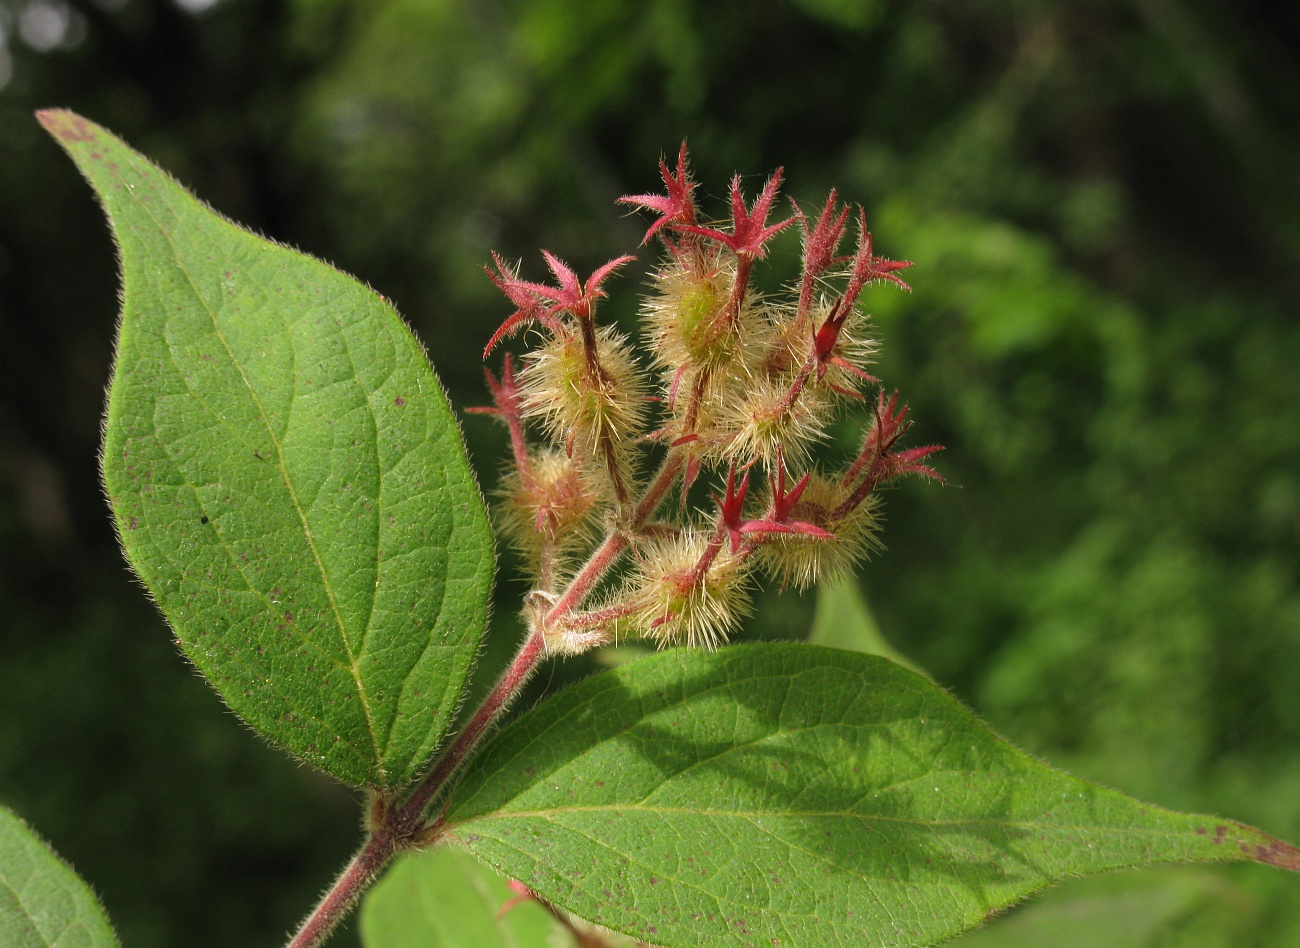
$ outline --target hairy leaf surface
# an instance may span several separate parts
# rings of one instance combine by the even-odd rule
[[[933,944],[981,923],[989,915],[1056,880],[1121,867],[1161,862],[1254,860],[1295,869],[1300,865],[1300,851],[1248,827],[1208,817],[1172,813],[1054,771],[998,738],[949,695],[915,673],[875,656],[809,645],[732,646],[716,653],[666,652],[598,675],[540,704],[497,735],[454,791],[445,817],[448,834],[503,872],[585,918],[662,945],[908,946]]]
[[[417,341],[386,301],[342,272],[232,225],[102,128],[66,111],[39,115],[96,190],[112,224],[122,260],[123,306],[107,416],[103,464],[105,482],[126,555],[168,618],[183,648],[231,707],[255,728],[302,758],[352,784],[397,785],[408,779],[439,742],[451,718],[484,627],[493,556],[486,516],[445,397]]]
[[[0,944],[8,948],[115,948],[119,943],[98,900],[88,886],[19,818],[7,809],[0,807]]]

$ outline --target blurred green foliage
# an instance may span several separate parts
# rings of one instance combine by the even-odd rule
[[[1200,0],[926,0],[600,0],[0,0],[0,793],[98,888],[127,945],[275,945],[356,842],[355,802],[337,786],[283,759],[241,728],[183,662],[120,560],[97,483],[95,451],[116,306],[113,250],[89,192],[34,125],[33,107],[67,105],[120,133],[233,218],[337,263],[392,298],[428,346],[457,406],[484,402],[478,352],[506,310],[480,269],[495,248],[540,277],[539,246],[587,269],[637,244],[644,225],[614,207],[616,196],[656,188],[655,159],[689,137],[697,177],[716,198],[737,169],[753,187],[778,164],[805,206],[833,187],[866,206],[880,252],[916,261],[910,296],[883,287],[866,294],[884,347],[878,374],[914,407],[914,443],[943,442],[946,488],[912,484],[888,498],[887,553],[868,565],[861,583],[887,639],[1016,742],[1070,770],[1169,806],[1219,812],[1300,839],[1300,236],[1300,13],[1288,5]],[[1250,868],[1176,878],[1119,896],[1152,945],[1300,945],[1300,892],[1292,879]],[[1062,888],[1066,909],[1016,912],[978,937],[993,945],[1047,919],[1075,933],[1107,892]],[[765,602],[751,635],[796,639],[811,626],[813,597]],[[505,440],[486,420],[463,422],[484,486],[492,485]],[[509,650],[520,586],[506,569],[499,585],[493,655]],[[646,251],[615,286],[606,314],[631,325],[636,287],[654,262]],[[772,286],[795,276],[795,239],[772,261]],[[859,429],[846,420],[830,450],[848,451]],[[538,683],[550,687],[592,666],[578,662]]]

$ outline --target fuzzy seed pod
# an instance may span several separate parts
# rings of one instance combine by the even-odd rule
[[[782,380],[756,379],[751,385],[719,410],[719,427],[732,434],[724,452],[726,459],[744,466],[759,458],[771,469],[780,454],[797,467],[807,461],[811,446],[822,439],[833,405],[819,390],[806,387],[793,401],[789,397],[789,385]]]
[[[516,549],[536,568],[544,544],[549,546],[554,556],[561,559],[576,552],[589,543],[599,520],[599,507],[604,499],[601,481],[575,459],[556,449],[543,449],[530,454],[527,477],[514,469],[503,477],[498,493],[497,513],[501,531]]]
[[[647,297],[642,305],[642,313],[647,325],[650,344],[656,364],[673,373],[682,366],[709,371],[720,371],[743,364],[743,349],[752,333],[744,331],[745,324],[753,322],[752,314],[743,310],[738,325],[727,326],[724,317],[735,279],[734,261],[724,264],[714,259],[699,267],[687,267],[675,261],[655,275],[656,293]]]
[[[791,381],[809,357],[814,324],[808,316],[796,317],[780,307],[774,306],[768,308],[767,313],[771,325],[759,364],[757,373],[768,379]]]
[[[676,537],[647,544],[628,588],[628,602],[636,608],[627,625],[661,646],[682,645],[714,648],[725,642],[728,632],[749,613],[750,599],[747,587],[745,562],[732,555],[724,543],[706,570],[700,571],[696,568],[709,546],[709,536],[697,530],[685,529]]]
[[[613,469],[626,485],[630,476],[629,451],[635,439],[643,432],[646,414],[645,381],[625,337],[608,326],[595,330],[596,365],[592,364],[579,335],[553,338],[540,349],[527,355],[521,377],[524,416],[540,419],[550,439],[584,464]]]
[[[858,562],[879,549],[877,502],[873,496],[838,518],[833,514],[844,498],[845,491],[838,481],[813,473],[802,495],[789,514],[789,519],[813,524],[833,534],[835,539],[819,538],[800,533],[774,534],[765,541],[758,551],[759,562],[784,585],[792,585],[803,591],[820,580],[835,579],[852,571]]]

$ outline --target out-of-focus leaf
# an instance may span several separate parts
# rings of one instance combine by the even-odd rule
[[[818,587],[816,612],[809,639],[812,644],[884,656],[915,671],[921,671],[888,642],[880,630],[854,577],[846,576],[832,584]]]
[[[1162,872],[1109,874],[1098,878],[1074,880],[1014,913],[952,942],[953,948],[1148,948],[1184,945],[1200,948],[1234,948],[1251,943],[1260,919],[1249,895],[1218,874],[1202,869],[1175,869]]]
[[[579,944],[574,932],[598,937],[603,948],[631,948],[634,940],[565,916],[564,922],[535,899],[510,889],[507,880],[459,848],[441,847],[404,856],[367,895],[361,918],[361,933],[366,948],[567,948]]]
[[[115,948],[119,943],[98,900],[88,886],[19,818],[7,809],[0,807],[0,944],[8,948]]]
[[[403,856],[367,896],[361,916],[362,939],[366,948],[527,948],[572,942],[559,922],[535,900],[524,900],[502,912],[503,908],[516,897],[503,878],[460,849],[442,847]]]

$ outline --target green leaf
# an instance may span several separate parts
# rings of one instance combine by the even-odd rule
[[[98,900],[90,889],[21,819],[5,808],[0,807],[0,945],[10,948],[109,948],[119,943]]]
[[[443,391],[415,338],[384,299],[324,263],[262,239],[226,221],[105,130],[68,112],[50,111],[39,116],[95,188],[111,222],[122,259],[124,301],[107,417],[103,463],[105,482],[126,555],[166,615],[184,649],[230,706],[259,731],[320,768],[352,784],[399,785],[413,775],[448,727],[484,628],[493,557],[486,515]]]
[[[598,936],[604,948],[631,948],[637,942],[566,916],[567,925],[535,899],[522,899],[508,887],[507,880],[459,848],[442,847],[403,855],[367,895],[361,915],[362,940],[366,948],[556,948],[580,945],[573,929]]]
[[[367,948],[527,948],[548,945],[554,938],[566,938],[562,925],[538,902],[526,899],[502,914],[502,909],[515,896],[504,878],[484,866],[463,850],[444,847],[402,856],[367,896],[361,916],[362,941]]]
[[[540,704],[501,732],[474,762],[450,799],[445,821],[448,835],[503,872],[582,917],[662,945],[930,945],[977,925],[991,914],[1060,878],[1159,862],[1253,860],[1300,869],[1300,851],[1241,824],[1162,810],[1052,770],[998,738],[955,700],[922,677],[879,657],[809,645],[731,646],[716,653],[670,651],[602,673]]]
[[[921,671],[888,642],[880,630],[854,577],[849,574],[832,584],[818,586],[816,613],[809,637],[809,643],[884,656],[915,671]]]
[[[1182,944],[1199,948],[1235,948],[1249,944],[1261,944],[1260,913],[1248,893],[1210,869],[1177,868],[1147,873],[1128,872],[1072,881],[1046,894],[1043,898],[950,943],[952,948],[1166,948]]]

